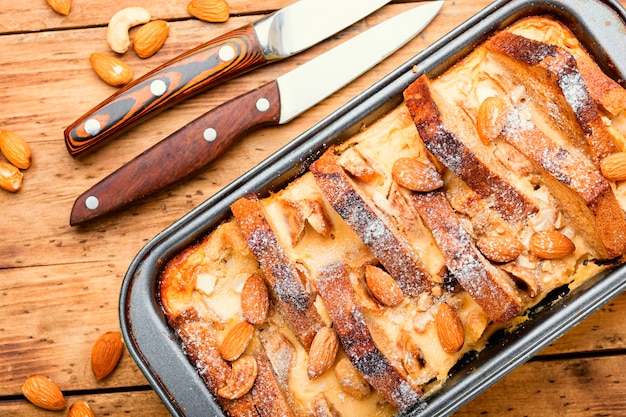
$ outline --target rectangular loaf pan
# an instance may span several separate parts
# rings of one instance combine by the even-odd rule
[[[222,221],[231,216],[229,205],[246,193],[255,192],[262,196],[273,190],[277,190],[306,171],[308,167],[328,146],[342,142],[402,102],[402,91],[423,73],[433,77],[441,73],[494,32],[521,18],[532,15],[552,15],[567,25],[595,58],[604,71],[624,86],[626,75],[626,55],[623,50],[626,28],[626,12],[616,0],[502,0],[496,1],[313,127],[153,238],[138,254],[130,266],[121,288],[119,311],[122,331],[129,352],[173,416],[189,416],[224,415],[194,368],[182,351],[179,341],[166,323],[157,295],[157,282],[165,264],[187,246],[200,240]],[[584,285],[572,291],[563,290],[542,304],[542,308],[513,333],[501,335],[476,357],[465,359],[454,368],[451,377],[442,389],[405,414],[409,416],[445,416],[454,412],[626,289],[625,266],[593,278]]]

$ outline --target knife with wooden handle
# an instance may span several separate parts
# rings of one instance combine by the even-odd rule
[[[122,208],[153,193],[180,182],[201,170],[220,155],[235,141],[247,133],[264,126],[284,124],[358,77],[417,35],[436,16],[444,1],[430,1],[391,18],[364,32],[293,70],[258,88],[235,98],[209,111],[145,151],[81,195],[75,202],[70,219],[70,225],[76,225]]]
[[[180,55],[127,85],[74,122],[64,132],[66,147],[71,155],[77,157],[89,151],[132,126],[176,103],[229,79],[271,62],[286,58],[306,49],[364,17],[386,4],[390,0],[360,0],[356,2],[349,0],[301,0],[272,14],[256,23],[247,25],[223,35]]]

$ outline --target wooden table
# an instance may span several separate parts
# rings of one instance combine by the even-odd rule
[[[374,23],[414,5],[406,2],[392,4],[337,36],[289,60],[263,68],[225,84],[170,109],[83,158],[73,159],[66,150],[61,132],[78,117],[116,90],[96,77],[89,65],[89,55],[94,52],[110,53],[105,38],[107,20],[118,10],[127,6],[145,6],[155,18],[170,20],[170,36],[161,52],[142,61],[131,50],[122,57],[138,76],[193,46],[246,23],[258,20],[264,13],[288,5],[292,0],[230,0],[232,17],[225,24],[211,24],[191,18],[186,11],[187,0],[140,0],[130,1],[74,0],[68,18],[54,13],[43,0],[20,1],[0,0],[0,129],[20,133],[33,148],[33,166],[24,173],[23,189],[16,194],[0,191],[0,416],[63,415],[35,408],[21,396],[21,386],[27,376],[40,373],[53,379],[65,393],[68,404],[86,399],[98,416],[166,416],[167,411],[127,352],[116,369],[107,379],[97,382],[90,369],[90,352],[95,339],[105,331],[119,330],[118,303],[120,284],[134,256],[151,238],[234,179],[447,32],[487,5],[489,0],[448,0],[435,22],[405,48],[349,86],[285,126],[263,130],[242,141],[195,178],[117,214],[81,227],[69,227],[69,214],[75,198],[87,188],[166,135],[219,103],[272,79]],[[495,415],[553,416],[626,415],[626,380],[621,369],[626,359],[626,295],[622,295],[528,363],[523,365],[458,412],[458,416]]]

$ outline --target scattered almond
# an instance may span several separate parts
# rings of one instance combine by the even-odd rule
[[[443,186],[443,180],[440,174],[433,167],[413,158],[400,158],[393,164],[392,171],[392,177],[398,184],[412,191],[426,192],[435,190]]]
[[[487,145],[494,141],[499,136],[506,124],[506,102],[501,98],[496,96],[492,96],[486,98],[479,106],[477,117],[477,126],[478,134],[482,142]]]
[[[397,282],[386,272],[377,266],[371,265],[367,265],[365,271],[365,280],[370,293],[381,303],[386,306],[395,306],[403,302],[404,296]]]
[[[231,374],[227,380],[226,385],[217,390],[217,394],[222,397],[232,400],[240,398],[250,390],[254,384],[258,373],[258,366],[255,358],[248,355],[243,355],[232,363]]]
[[[133,78],[133,71],[128,65],[121,60],[115,57],[101,53],[93,53],[90,57],[90,63],[93,69],[102,80],[113,86],[121,86],[130,82]]]
[[[0,160],[0,187],[6,190],[11,192],[15,192],[19,190],[22,185],[23,175],[18,168],[11,164]]]
[[[93,410],[90,407],[87,402],[81,401],[71,405],[68,411],[67,417],[95,417]]]
[[[463,347],[465,339],[465,333],[463,325],[454,308],[446,303],[441,303],[437,311],[436,320],[437,333],[441,345],[444,351],[448,353],[454,353],[459,351]]]
[[[133,42],[133,46],[136,53],[140,58],[148,58],[157,52],[164,44],[169,34],[169,23],[163,20],[154,20],[142,26],[135,34]]]
[[[108,376],[116,367],[120,359],[123,352],[124,346],[121,333],[113,331],[102,334],[98,339],[97,339],[92,348],[91,357],[91,365],[93,373],[97,380],[101,380]]]
[[[540,258],[547,259],[558,259],[567,256],[575,251],[575,244],[565,235],[555,230],[550,230],[546,231],[541,231],[532,235],[529,242],[529,248],[532,253]]]
[[[336,364],[334,368],[335,375],[342,390],[347,394],[356,399],[361,400],[369,396],[371,392],[371,386],[353,365],[347,357],[342,357]]]
[[[46,0],[50,7],[57,13],[66,16],[69,14],[71,6],[71,0]]]
[[[0,150],[10,163],[20,169],[27,169],[31,166],[32,152],[26,141],[19,135],[10,131],[0,131]]]
[[[192,0],[187,7],[188,12],[193,16],[201,20],[209,22],[226,22],[229,18],[230,10],[228,2],[224,0]]]
[[[494,262],[501,263],[513,261],[521,254],[524,248],[520,241],[516,237],[501,235],[484,235],[479,238],[476,243],[479,250],[486,258]]]
[[[244,285],[241,294],[241,305],[244,318],[250,323],[254,325],[259,325],[265,322],[269,312],[269,296],[267,287],[262,277],[256,273],[249,276]]]
[[[27,378],[22,387],[22,391],[25,397],[33,404],[43,409],[55,411],[64,410],[66,405],[65,399],[62,392],[54,382],[50,378],[40,375],[34,375],[28,378]]]
[[[232,327],[226,335],[220,347],[220,353],[223,359],[229,361],[233,361],[240,357],[246,349],[253,335],[254,330],[254,326],[246,321],[243,321]]]
[[[337,337],[334,330],[330,327],[324,326],[316,334],[311,344],[309,351],[307,373],[310,380],[316,379],[329,369],[335,361],[339,346]]]
[[[611,181],[622,181],[626,180],[626,152],[618,152],[605,157],[600,163],[600,168],[602,175],[606,178]]]

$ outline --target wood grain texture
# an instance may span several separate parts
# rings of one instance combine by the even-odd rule
[[[35,408],[22,398],[20,388],[27,375],[40,372],[55,380],[67,396],[69,404],[80,399],[88,400],[97,416],[165,416],[170,415],[126,352],[116,370],[100,383],[92,376],[88,360],[93,342],[102,332],[119,329],[118,304],[120,285],[133,258],[151,238],[233,180],[491,2],[487,0],[448,0],[437,18],[420,36],[362,77],[285,126],[262,129],[236,144],[195,178],[126,209],[123,215],[110,217],[73,229],[68,224],[74,198],[124,163],[206,111],[246,91],[258,87],[372,25],[413,5],[409,2],[396,2],[328,40],[284,62],[261,68],[175,106],[131,130],[115,141],[76,161],[66,152],[62,131],[77,118],[116,90],[95,76],[87,59],[92,52],[109,52],[105,39],[108,20],[119,8],[138,5],[148,8],[154,17],[170,21],[170,36],[161,51],[144,61],[129,51],[122,58],[140,75],[211,38],[259,19],[268,12],[292,3],[288,0],[230,0],[232,18],[224,24],[210,24],[191,18],[186,11],[187,1],[145,0],[121,1],[73,0],[69,17],[55,14],[44,0],[24,2],[0,0],[0,129],[17,132],[27,140],[33,151],[33,166],[24,172],[23,189],[15,194],[0,192],[0,414],[22,417],[60,415]],[[544,351],[539,359],[524,365],[461,410],[457,415],[564,415],[623,414],[624,385],[618,373],[626,347],[626,295],[622,295]]]

